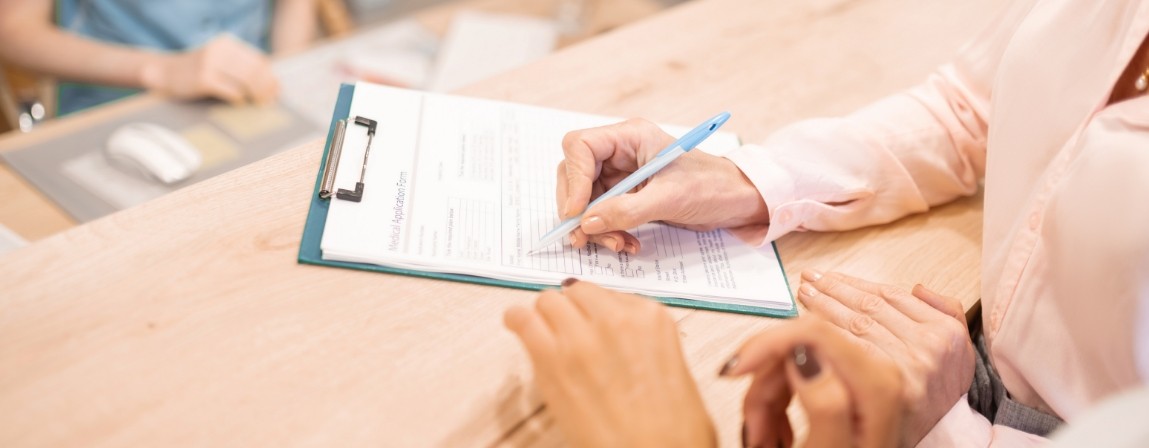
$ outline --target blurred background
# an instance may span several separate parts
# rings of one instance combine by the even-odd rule
[[[457,59],[471,56],[469,72],[491,75],[529,61],[547,49],[551,51],[645,17],[686,0],[307,0],[313,3],[313,19],[319,33],[308,44],[309,49],[344,40],[343,51],[357,46],[361,51],[350,51],[336,62],[341,70],[352,69],[367,70],[362,73],[350,73],[350,79],[364,79],[416,88],[437,87],[428,85],[430,77],[444,77],[453,82],[465,82],[477,79],[473,74],[456,80],[449,61],[441,61],[443,54]],[[15,130],[28,132],[37,124],[56,116],[70,114],[73,110],[59,110],[60,83],[70,80],[31,69],[7,58],[0,58],[0,132]],[[510,18],[535,19],[494,23],[480,19],[486,27],[468,26],[477,20],[468,12],[478,12]],[[517,34],[516,48],[482,48],[484,37],[492,44]],[[446,42],[450,47],[440,47],[457,21],[461,21],[458,32],[464,34]],[[137,2],[96,0],[75,2],[84,10],[84,3],[122,3],[127,7]],[[270,55],[277,61],[289,59],[283,55]],[[546,31],[553,31],[557,38],[552,42]],[[372,57],[370,49],[378,50],[383,54]],[[485,59],[490,67],[474,65]],[[378,32],[390,28],[392,33]]]
[[[671,8],[685,0],[148,0],[28,0],[0,3],[0,113],[0,192],[11,201],[30,201],[37,206],[10,206],[0,216],[0,252],[54,233],[127,208],[325,136],[340,84],[361,81],[445,93],[519,67],[563,48]]]

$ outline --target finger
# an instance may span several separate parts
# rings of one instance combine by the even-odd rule
[[[912,337],[916,322],[891,305],[881,296],[870,291],[877,288],[880,294],[880,287],[874,288],[867,285],[867,289],[861,289],[854,286],[854,282],[848,281],[844,275],[837,273],[828,273],[824,275],[816,271],[807,271],[802,273],[803,280],[814,285],[816,289],[835,299],[840,303],[856,313],[869,316],[891,333],[901,338]]]
[[[797,339],[812,331],[813,322],[818,319],[807,317],[801,317],[795,320],[770,328],[755,335],[746,340],[733,356],[726,361],[719,371],[719,376],[728,377],[736,377],[752,372],[771,370],[779,372],[781,364],[788,352],[790,345]]]
[[[560,161],[556,168],[556,205],[560,219],[564,220],[570,218],[566,214],[565,206],[568,196],[567,167],[568,162],[564,159],[563,161]]]
[[[628,232],[622,231],[615,231],[602,234],[588,236],[589,240],[616,252],[626,252],[632,254],[637,254],[641,247],[639,240]]]
[[[859,289],[881,297],[890,305],[915,321],[920,322],[926,322],[936,318],[938,311],[903,289],[890,285],[871,282],[855,277],[838,273],[841,281]],[[812,275],[821,275],[816,271],[808,271]],[[808,274],[804,271],[803,275]]]
[[[799,288],[798,299],[810,311],[818,316],[864,340],[868,341],[888,352],[900,350],[905,344],[890,331],[870,316],[853,310],[841,302],[837,295],[844,295],[840,285],[836,285],[835,295],[822,291],[814,283],[804,282]],[[827,280],[823,278],[819,283]]]
[[[202,91],[208,96],[221,99],[230,104],[237,106],[245,104],[246,100],[246,94],[244,88],[229,77],[219,72],[210,72],[205,75],[202,87]]]
[[[760,370],[755,373],[754,378],[743,399],[743,416],[745,427],[745,446],[777,446],[776,441],[781,438],[783,422],[787,422],[785,411],[790,401],[791,392],[779,365],[772,368]]]
[[[248,87],[252,93],[252,99],[255,103],[263,105],[271,104],[278,96],[280,88],[279,82],[273,71],[269,61],[265,58],[263,58],[260,65],[260,69],[257,75],[253,79],[253,83]]]
[[[809,435],[805,446],[817,448],[851,446],[854,439],[853,416],[853,406],[850,393],[831,365],[818,361],[816,351],[809,346],[799,345],[794,348],[791,362],[785,364],[786,378],[806,413],[810,427]]]
[[[840,341],[850,347],[846,348],[835,348],[835,351],[848,351],[861,353],[865,357],[871,353],[883,353],[871,343],[860,339],[835,325],[816,315],[806,314],[799,318],[759,333],[746,340],[735,354],[722,367],[718,375],[726,377],[732,377],[768,369],[781,369],[782,363],[786,361],[791,354],[792,346],[799,344],[811,344],[815,341],[829,340],[836,343]]]
[[[590,331],[590,325],[580,308],[573,303],[560,292],[553,290],[547,290],[540,293],[536,301],[536,309],[550,328],[556,341],[577,341],[587,336]]]
[[[559,182],[565,184],[566,195],[558,201],[560,216],[571,217],[581,213],[591,199],[592,185],[601,168],[601,161],[611,156],[614,151],[613,133],[602,128],[596,128],[585,130],[573,131],[565,135],[563,139],[564,160],[563,167],[564,171]]]
[[[253,63],[246,55],[240,54],[233,47],[239,44],[232,43],[228,40],[223,40],[228,43],[216,44],[207,49],[207,53],[203,59],[204,69],[215,82],[229,84],[240,93],[240,101],[229,99],[228,102],[235,104],[243,104],[253,97],[251,83],[251,78],[254,71],[252,67]]]
[[[569,279],[563,282],[562,294],[592,322],[596,322],[613,313],[621,313],[623,309],[627,308],[629,297],[622,294],[617,294],[613,291],[602,287],[592,282]]]
[[[563,145],[566,172],[567,196],[560,204],[561,215],[568,217],[581,213],[589,203],[592,196],[591,185],[599,176],[604,162],[609,160],[612,167],[629,172],[634,171],[639,166],[640,153],[659,150],[673,139],[654,124],[645,120],[632,119],[623,122],[601,127],[570,132],[564,136]]]
[[[580,224],[580,229],[589,235],[599,234],[612,231],[623,231],[632,229],[646,223],[664,219],[667,211],[673,209],[674,198],[658,188],[648,187],[633,193],[629,193],[605,200],[591,207],[584,216]]]
[[[844,389],[848,397],[849,417],[854,430],[850,437],[857,432],[856,446],[869,447],[881,447],[894,446],[901,433],[902,403],[903,390],[902,371],[887,357],[875,356],[870,352],[856,347],[846,336],[836,332],[822,332],[812,335],[812,344],[805,346],[795,346],[789,379],[794,380],[793,372],[800,373],[801,378],[809,381],[809,377],[820,377],[816,369],[806,363],[812,361],[818,364],[824,373],[831,373]],[[819,442],[808,446],[837,446],[834,441]],[[800,357],[800,348],[804,348],[805,364]],[[837,426],[831,423],[824,423],[824,428]],[[849,372],[844,376],[836,376],[836,372]],[[811,428],[816,426],[811,416]],[[832,408],[825,414],[833,414]],[[818,432],[824,432],[823,428],[818,428]]]
[[[273,98],[278,89],[278,84],[272,72],[270,64],[266,56],[257,49],[238,39],[226,35],[217,41],[213,42],[214,46],[208,49],[207,63],[217,68],[226,75],[242,85],[247,93],[247,97],[257,102]]]
[[[278,92],[278,82],[271,71],[270,67],[260,54],[249,57],[258,59],[251,61],[237,60],[235,65],[229,65],[225,67],[236,67],[225,71],[226,75],[236,83],[241,85],[246,94],[246,98],[256,104],[267,104],[275,98]]]
[[[941,295],[919,284],[914,287],[912,291],[913,296],[917,297],[928,304],[935,309],[965,324],[966,318],[964,311],[964,307],[958,299]]]
[[[554,352],[555,343],[553,335],[549,327],[540,315],[533,309],[523,306],[513,306],[504,313],[504,326],[515,334],[526,350],[536,368],[546,364]]]

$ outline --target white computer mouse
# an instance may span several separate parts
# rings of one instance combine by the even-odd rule
[[[104,151],[112,163],[125,169],[139,172],[145,176],[167,184],[177,183],[188,178],[202,165],[202,155],[191,143],[176,133],[164,127],[149,123],[138,122],[124,125],[114,131],[107,140]]]

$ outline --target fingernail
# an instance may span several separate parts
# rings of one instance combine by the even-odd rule
[[[602,237],[601,244],[613,251],[618,251],[618,247],[619,241],[615,238],[610,236]]]
[[[741,445],[743,448],[747,448],[747,427],[745,422],[742,423],[741,434]]]
[[[734,355],[723,365],[719,372],[719,376],[725,376],[730,373],[730,371],[738,365],[739,361],[738,355]]]
[[[576,244],[576,238],[573,234],[568,236],[569,240],[572,246]]]
[[[812,285],[807,283],[801,285],[800,290],[801,293],[809,297],[813,297],[818,294],[818,290]]]
[[[810,379],[816,376],[820,373],[820,366],[814,355],[814,351],[805,345],[797,345],[793,351],[793,360],[801,376],[806,379]]]
[[[578,282],[578,279],[572,277],[564,279],[561,283],[561,287],[568,287]]]
[[[563,207],[561,211],[562,218],[567,218],[570,214],[570,199],[568,199],[564,201]]]
[[[819,271],[813,269],[804,271],[801,275],[803,279],[808,281],[815,282],[820,280],[824,275]]]
[[[624,246],[624,251],[632,255],[636,255],[638,251],[637,245],[633,243],[626,243],[625,248]]]
[[[580,226],[585,233],[592,234],[596,234],[601,233],[606,230],[605,222],[599,216],[592,216],[582,221]]]

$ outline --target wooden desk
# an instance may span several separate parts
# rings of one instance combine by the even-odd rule
[[[417,446],[553,445],[561,441],[533,391],[526,356],[500,322],[506,307],[533,299],[531,292],[295,264],[296,254],[322,148],[317,141],[143,205],[73,229],[0,259],[0,446],[62,445]],[[727,126],[752,142],[792,119],[844,112],[919,80],[987,20],[983,10],[998,8],[996,0],[904,2],[897,0],[700,0],[571,48],[538,63],[466,89],[467,94],[598,113],[689,123],[705,111],[731,109],[735,118]],[[908,287],[918,281],[972,304],[977,299],[980,238],[980,202],[975,197],[882,227],[838,234],[802,234],[785,237],[778,245],[791,280],[807,267],[838,270]],[[777,320],[674,308],[688,357],[725,446],[736,446],[744,382],[717,380],[715,370],[743,339]]]

